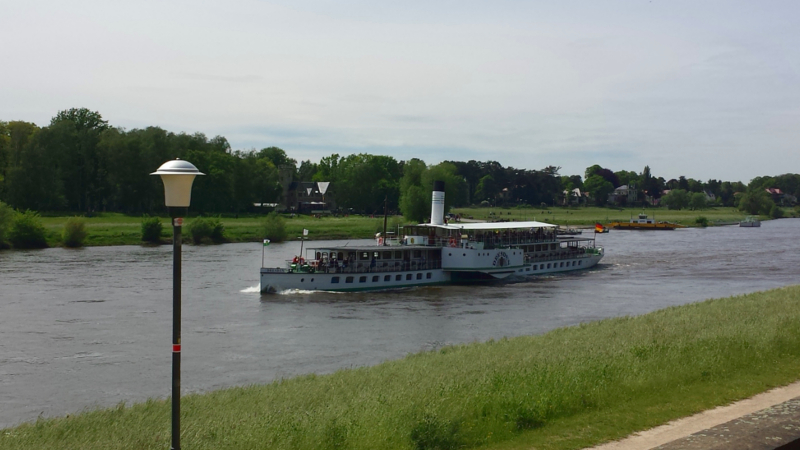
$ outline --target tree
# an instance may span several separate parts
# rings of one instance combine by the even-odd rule
[[[448,213],[453,206],[466,206],[467,186],[462,176],[458,175],[456,167],[451,163],[443,162],[437,165],[428,167],[427,171],[422,174],[422,187],[428,194],[429,199],[428,203],[430,203],[430,196],[433,189],[434,181],[443,181],[445,184],[445,199],[444,212]]]
[[[320,181],[330,181],[336,184],[336,199],[339,206],[369,213],[382,213],[384,208],[384,202],[386,198],[389,208],[393,209],[397,208],[400,194],[399,182],[401,177],[401,171],[399,163],[393,158],[389,156],[361,154],[339,158],[338,154],[328,158],[323,158],[319,165],[320,169],[315,176]]]
[[[754,215],[759,214],[767,215],[775,204],[765,190],[758,188],[758,189],[744,193],[741,197],[738,204],[738,209]]]
[[[402,195],[400,201],[400,209],[404,217],[410,221],[418,223],[426,222],[426,218],[430,216],[430,203],[429,196],[421,186],[414,185],[409,187]]]
[[[628,185],[629,187],[633,184],[638,184],[640,176],[634,171],[628,171],[622,170],[614,173],[617,178],[620,185]]]
[[[426,206],[426,197],[422,188],[422,175],[427,169],[426,165],[421,159],[414,158],[406,162],[403,168],[403,175],[400,181],[400,195],[399,208],[404,217],[412,221],[420,222],[424,219],[428,206]]]
[[[680,210],[687,207],[689,204],[690,199],[687,191],[682,189],[673,189],[666,195],[661,198],[661,204],[666,205],[668,209],[673,210]]]
[[[68,210],[89,212],[103,208],[103,200],[110,191],[107,175],[107,160],[101,157],[98,147],[101,134],[110,127],[99,113],[85,108],[73,108],[68,110],[60,111],[51,121],[47,136],[46,151],[53,151],[55,158],[51,161],[57,165],[63,189]]]
[[[289,158],[283,149],[274,146],[261,149],[257,154],[258,158],[265,158],[271,161],[276,168],[291,167],[294,174],[297,163],[295,159]]]
[[[481,178],[475,191],[474,200],[479,202],[487,199],[490,203],[494,203],[495,197],[499,191],[493,177],[490,175],[486,175]]]
[[[705,194],[701,192],[696,192],[691,194],[688,205],[691,210],[702,210],[706,208],[708,203],[707,199]]]
[[[600,175],[591,175],[584,183],[584,188],[593,198],[597,206],[602,206],[606,204],[608,197],[614,190],[614,186]]]

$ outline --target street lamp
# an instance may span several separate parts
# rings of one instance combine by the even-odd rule
[[[153,175],[160,175],[164,185],[165,193],[165,203],[172,219],[173,231],[173,324],[172,357],[172,442],[171,449],[180,450],[180,363],[181,341],[181,229],[183,222],[183,217],[187,212],[190,204],[192,183],[197,175],[202,175],[194,165],[186,161],[178,159],[163,163]]]

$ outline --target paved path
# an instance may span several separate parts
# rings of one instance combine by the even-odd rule
[[[589,450],[712,450],[761,449],[766,450],[800,448],[800,443],[794,445],[792,441],[800,438],[800,381],[790,385],[772,390],[735,403],[699,413],[695,415],[673,421],[661,426],[632,435],[624,439],[594,447]]]

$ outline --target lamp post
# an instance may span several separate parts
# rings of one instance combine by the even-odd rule
[[[187,212],[190,204],[192,183],[197,175],[202,175],[194,165],[186,161],[178,159],[163,163],[153,175],[160,175],[164,185],[165,193],[165,203],[172,219],[173,231],[173,328],[172,351],[172,434],[171,449],[180,450],[180,369],[181,335],[181,233],[183,221],[183,217]]]

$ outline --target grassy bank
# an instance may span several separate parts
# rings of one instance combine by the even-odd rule
[[[450,448],[579,449],[795,381],[800,373],[800,285],[759,293],[670,308],[642,316],[618,318],[561,329],[543,335],[448,347],[371,367],[340,371],[331,375],[298,377],[265,385],[227,389],[203,395],[191,395],[183,398],[182,441],[185,448],[202,449],[446,449]],[[34,423],[0,431],[0,449],[64,448],[165,449],[170,440],[170,402],[156,399],[145,403],[54,419],[40,419]]]
[[[597,222],[604,223],[617,220],[627,221],[643,210],[636,208],[619,209],[591,207],[572,208],[560,207],[544,209],[526,207],[522,208],[457,208],[453,212],[479,220],[537,220],[564,226],[592,225]],[[304,229],[310,229],[310,240],[372,238],[377,231],[382,230],[383,219],[359,216],[314,218],[309,216],[286,217],[288,240],[297,239]],[[92,217],[84,218],[88,235],[85,242],[86,246],[109,245],[141,245],[141,217],[110,213],[105,213]],[[701,216],[706,217],[709,224],[739,222],[746,215],[732,208],[711,208],[703,211],[671,211],[664,209],[649,209],[644,211],[656,219],[679,223],[690,226],[696,226],[695,220]],[[254,242],[262,239],[262,217],[244,217],[220,219],[225,228],[225,239],[230,242]],[[61,232],[69,216],[41,218],[48,231],[48,242],[50,246],[61,246]],[[167,244],[171,238],[170,218],[162,217],[163,226],[162,241]],[[400,216],[389,218],[389,228],[404,222]],[[788,218],[796,215],[796,210],[784,209],[785,214]],[[191,216],[185,223],[191,223]]]
[[[317,240],[324,239],[341,239],[372,238],[383,226],[383,219],[356,216],[342,217],[326,217],[319,219],[308,216],[286,217],[286,226],[289,240],[293,240],[302,234],[303,229],[310,229],[309,238]],[[105,213],[92,217],[84,218],[87,235],[84,245],[91,246],[116,245],[141,245],[141,217],[112,213]],[[263,238],[262,225],[263,217],[224,218],[220,219],[225,228],[225,239],[230,242],[257,242]],[[43,217],[42,221],[48,231],[47,239],[50,246],[61,246],[61,231],[69,217],[59,216],[57,217]],[[172,230],[170,218],[162,217],[162,243],[171,243]],[[185,222],[186,226],[191,223],[192,218],[188,217]],[[394,217],[393,222],[400,220]]]
[[[636,208],[562,207],[549,208],[545,209],[525,207],[526,208],[457,208],[454,212],[466,217],[471,216],[475,219],[485,220],[500,219],[523,220],[535,220],[568,226],[593,225],[598,222],[605,224],[615,221],[627,221],[643,212],[658,221],[667,221],[690,226],[696,226],[696,219],[701,216],[707,218],[709,225],[738,222],[745,218],[747,214],[730,207],[718,207],[701,210],[670,210],[663,208],[650,208],[646,209]],[[790,208],[784,208],[785,217],[792,217],[796,215],[796,211]]]

